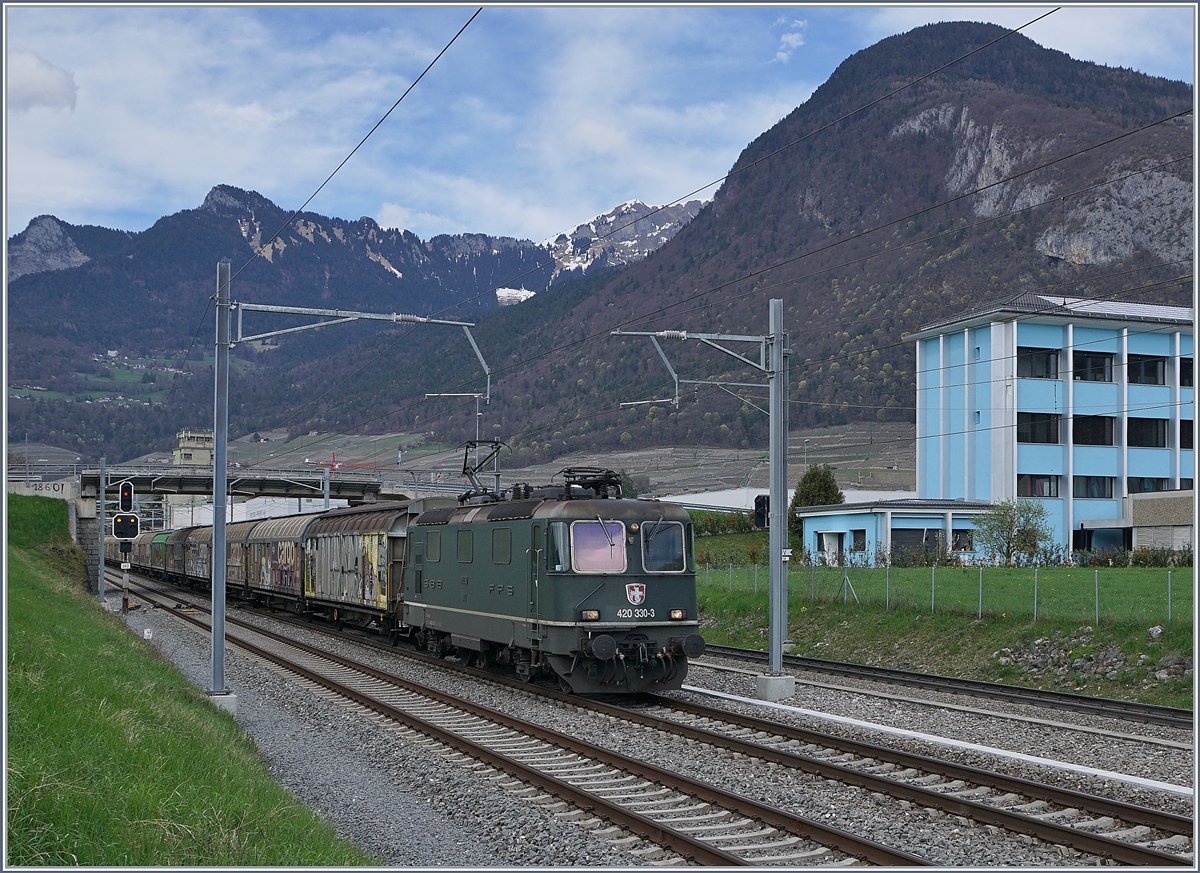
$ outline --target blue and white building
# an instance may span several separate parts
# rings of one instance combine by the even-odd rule
[[[939,538],[953,549],[973,554],[972,518],[991,504],[1019,497],[1040,499],[1049,510],[1050,524],[1059,544],[1067,549],[1134,547],[1131,502],[1134,495],[1192,489],[1194,479],[1193,310],[1182,307],[1114,302],[1028,293],[928,325],[906,338],[916,342],[916,498],[873,505],[804,508],[805,546],[817,552],[831,552],[840,532],[845,543],[888,546],[916,543],[912,530],[921,529],[927,546]]]

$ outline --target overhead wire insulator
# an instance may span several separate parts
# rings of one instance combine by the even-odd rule
[[[657,332],[656,336],[667,339],[688,340],[688,334],[686,331],[668,330]]]

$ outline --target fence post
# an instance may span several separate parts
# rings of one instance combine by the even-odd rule
[[[729,569],[728,590],[732,592],[733,570],[733,565],[731,562],[729,565]]]
[[[885,611],[890,611],[890,564],[885,566]]]
[[[931,569],[931,614],[934,613],[936,600],[936,564],[934,564]]]
[[[811,587],[810,600],[815,602],[815,580],[816,558],[815,553],[812,558],[811,571]]]
[[[979,571],[979,599],[978,616],[981,620],[982,616],[983,585],[983,568],[980,564]]]
[[[1038,595],[1038,569],[1035,565],[1034,584],[1033,611],[1033,622],[1036,623],[1037,619]]]
[[[1095,611],[1094,624],[1097,629],[1099,626],[1099,595],[1098,568],[1094,572],[1094,597]]]
[[[705,581],[706,587],[710,582],[710,566],[706,561],[705,568],[706,573],[705,577]]]
[[[756,562],[754,565],[754,591],[757,595],[758,570],[758,566]]]
[[[1172,571],[1168,569],[1167,592],[1167,616],[1168,624],[1172,623]]]

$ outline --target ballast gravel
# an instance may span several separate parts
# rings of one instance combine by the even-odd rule
[[[238,721],[258,742],[280,781],[337,828],[339,833],[390,865],[478,866],[568,864],[623,866],[645,863],[526,802],[362,716],[315,695],[230,648],[226,682],[238,696]],[[1101,859],[783,767],[740,761],[689,741],[514,690],[456,675],[396,655],[233,609],[230,614],[393,673],[611,749],[900,848],[946,866],[1093,866]],[[1103,747],[1113,741],[1031,724],[799,685],[796,697],[785,703],[1019,751],[1188,784],[1190,765],[1181,774],[1174,769],[1191,756],[1184,751],[1121,741],[1118,760],[1087,751],[1088,743]],[[896,737],[746,705],[703,698],[706,704],[979,766],[1190,815],[1191,801],[1088,777]],[[152,610],[140,609],[126,619],[135,631],[154,623],[156,645],[201,688],[209,683],[209,639]],[[753,698],[753,677],[696,668],[687,678],[690,684]],[[894,689],[903,696],[923,696],[908,689]]]
[[[433,867],[549,866],[556,865],[628,866],[635,860],[577,825],[556,818],[536,805],[512,796],[487,778],[449,761],[427,747],[294,683],[279,671],[230,647],[226,650],[226,687],[237,696],[237,722],[257,742],[274,776],[303,803],[333,825],[339,835],[389,866]],[[124,617],[128,626],[140,637],[150,628],[152,645],[202,690],[211,687],[211,643],[208,635],[144,604]],[[120,611],[119,595],[108,607]]]

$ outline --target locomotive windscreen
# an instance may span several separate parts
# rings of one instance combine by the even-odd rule
[[[626,558],[624,525],[616,521],[604,522],[576,521],[571,526],[572,548],[572,561],[573,569],[578,572],[624,572],[626,565]]]
[[[664,522],[660,519],[658,523],[650,523],[642,525],[642,556],[644,569],[648,572],[679,572],[685,570],[685,557],[683,525],[676,522]]]

